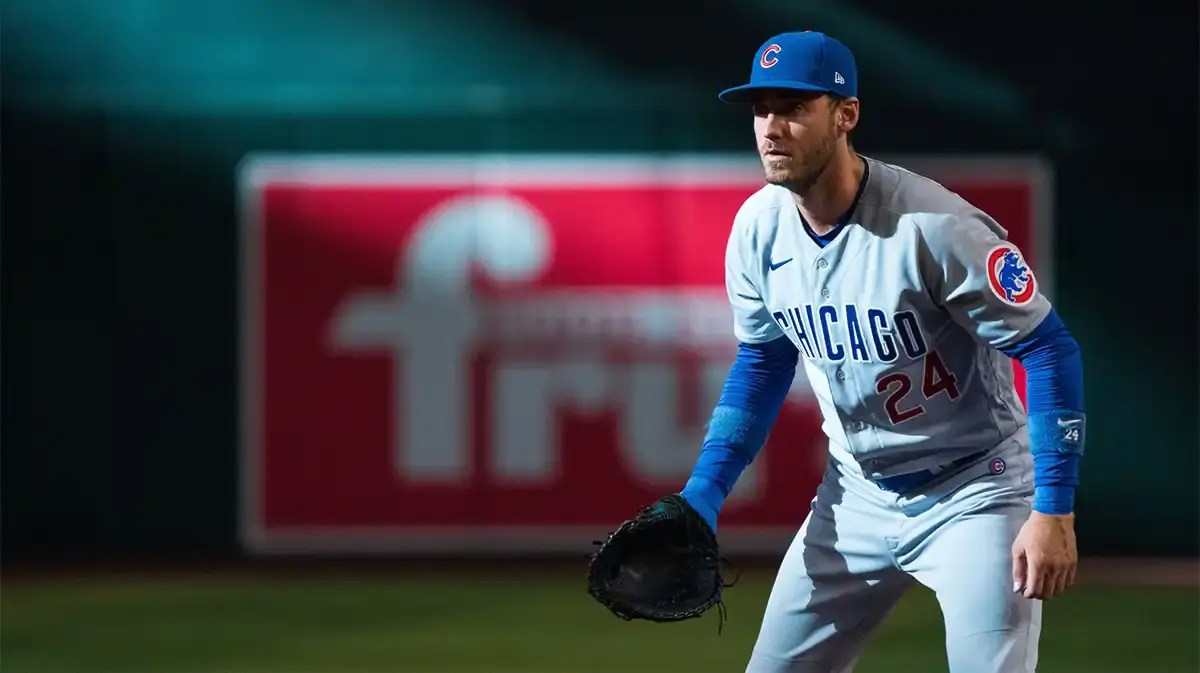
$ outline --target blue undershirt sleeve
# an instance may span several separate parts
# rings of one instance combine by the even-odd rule
[[[735,359],[709,423],[697,462],[681,494],[702,516],[715,531],[719,511],[740,475],[753,460],[764,444],[793,381],[798,360],[798,350],[785,336],[760,344],[739,343]]]
[[[1034,510],[1048,514],[1066,514],[1073,511],[1075,492],[1078,485],[1080,464],[1084,449],[1086,416],[1084,412],[1082,358],[1078,344],[1055,312],[1051,310],[1044,320],[1024,339],[1001,350],[1008,356],[1021,362],[1026,372],[1027,393],[1026,398],[1031,446],[1034,459]]]

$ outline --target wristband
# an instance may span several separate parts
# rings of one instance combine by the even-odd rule
[[[1037,413],[1029,416],[1029,431],[1034,464],[1034,510],[1046,514],[1067,514],[1073,511],[1075,490],[1079,482],[1079,467],[1084,452],[1086,416],[1083,412],[1063,409]]]

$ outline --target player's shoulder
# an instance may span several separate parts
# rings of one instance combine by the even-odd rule
[[[750,222],[758,220],[764,217],[774,217],[790,204],[794,204],[787,189],[774,184],[765,184],[746,198],[738,209],[735,220],[739,222],[743,221]]]
[[[781,216],[787,213],[787,208],[795,206],[787,189],[776,185],[766,184],[747,197],[736,212],[733,223],[733,234],[756,238],[759,233],[777,228]]]
[[[905,166],[868,157],[863,157],[870,163],[871,181],[875,182],[875,188],[863,196],[865,202],[918,229],[923,237],[936,239],[983,226],[1002,238],[1007,237],[1007,231],[989,215],[957,193],[931,177]]]

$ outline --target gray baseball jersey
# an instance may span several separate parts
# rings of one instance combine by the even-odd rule
[[[1007,232],[993,219],[935,181],[876,159],[866,158],[868,170],[863,192],[843,231],[823,249],[806,232],[790,191],[769,184],[747,199],[736,216],[726,252],[726,286],[733,309],[735,337],[746,343],[763,343],[785,335],[798,348],[812,389],[822,410],[832,458],[874,479],[929,468],[993,447],[1021,431],[1026,417],[1015,390],[1011,360],[997,349],[1019,341],[1039,324],[1051,308],[1019,250],[1006,240]]]

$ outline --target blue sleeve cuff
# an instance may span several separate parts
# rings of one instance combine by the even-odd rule
[[[1029,418],[1029,431],[1034,463],[1034,510],[1046,514],[1067,514],[1074,510],[1075,491],[1079,483],[1080,464],[1084,449],[1086,417],[1084,413],[1072,410],[1063,409],[1031,414]]]
[[[1069,514],[1074,511],[1075,487],[1067,486],[1035,486],[1033,504],[1034,511],[1049,515],[1062,515]]]

